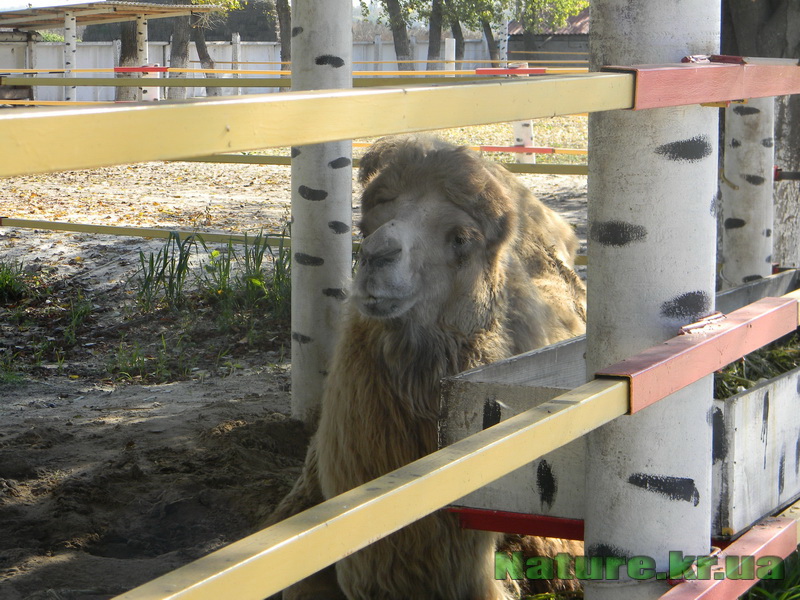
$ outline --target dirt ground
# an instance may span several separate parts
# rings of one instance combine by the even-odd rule
[[[307,439],[300,424],[290,419],[290,368],[285,327],[266,332],[265,343],[230,342],[223,361],[213,338],[196,332],[181,342],[191,360],[174,380],[158,383],[109,376],[108,360],[123,340],[151,339],[182,326],[167,315],[142,320],[131,313],[132,277],[139,264],[139,251],[155,251],[164,241],[94,235],[0,228],[0,262],[18,260],[49,283],[54,313],[49,322],[24,323],[0,303],[0,360],[12,368],[16,359],[31,362],[31,340],[46,340],[60,329],[61,293],[77,293],[91,303],[90,317],[67,357],[43,355],[17,379],[0,386],[0,600],[69,599],[98,600],[112,597],[253,532],[291,485],[301,467]],[[0,216],[32,219],[236,232],[262,228],[278,233],[289,216],[289,168],[188,163],[147,164],[4,180]],[[586,178],[566,176],[527,176],[523,178],[537,195],[573,222],[585,242]]]

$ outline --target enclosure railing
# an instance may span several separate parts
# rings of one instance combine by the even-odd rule
[[[240,600],[260,600],[282,589],[426,515],[621,416],[639,411],[765,344],[795,330],[800,322],[799,291],[780,298],[766,298],[729,314],[721,326],[719,319],[706,324],[706,334],[693,325],[685,328],[693,335],[681,335],[605,370],[604,375],[584,385],[307,510],[117,597],[120,600],[201,600],[222,598],[234,588]],[[789,518],[777,522],[764,543],[770,554],[786,556],[796,547],[796,524]],[[663,385],[651,385],[659,378]]]
[[[275,146],[301,145],[337,140],[604,110],[680,105],[800,92],[799,72],[769,65],[716,65],[713,86],[697,85],[696,70],[702,66],[659,68],[660,74],[639,69],[455,86],[298,93],[143,106],[139,105],[18,112],[0,116],[0,177],[153,160],[167,160]],[[602,378],[588,384],[267,529],[119,597],[131,600],[163,598],[223,598],[234,588],[240,599],[260,599],[434,510],[629,411],[633,401],[627,380]],[[774,338],[798,327],[796,298],[780,303],[778,323],[766,327]],[[655,98],[646,92],[667,78],[672,83]],[[688,75],[695,85],[680,85]],[[710,361],[706,363],[708,374],[715,369]],[[741,77],[747,68],[751,77]],[[47,144],[30,142],[47,139]]]

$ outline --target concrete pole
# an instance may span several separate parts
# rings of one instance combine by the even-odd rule
[[[74,12],[68,11],[64,15],[64,36],[65,40],[64,53],[64,61],[65,75],[68,77],[76,77],[73,69],[77,68],[77,27],[76,18]],[[65,86],[64,91],[65,100],[70,101],[77,101],[77,86]]]
[[[144,15],[137,15],[136,20],[137,61],[137,66],[141,67],[149,64],[148,31],[147,24],[147,20]],[[137,100],[143,100],[143,89],[139,87]]]
[[[352,143],[348,140],[293,148],[292,157],[292,414],[311,427],[315,425],[321,395],[334,345],[334,339],[342,303],[349,285],[352,262]],[[347,0],[296,0],[292,5],[292,90],[347,88],[352,86],[352,61],[351,2]]]
[[[589,201],[588,346],[587,361],[589,373],[673,337],[680,327],[714,311],[717,172],[717,110],[693,106],[664,109],[592,113],[589,124]],[[597,557],[649,557],[657,572],[668,572],[670,551],[702,556],[710,551],[711,505],[711,439],[712,377],[707,378],[636,414],[618,419],[588,436],[586,519],[586,553]],[[720,31],[720,3],[706,0],[677,0],[668,3],[627,0],[594,0],[592,4],[592,34],[590,43],[592,66],[676,62],[686,55],[718,53]],[[618,579],[587,583],[587,600],[650,599],[662,595],[668,586],[664,580],[631,578],[623,568]]]
[[[722,200],[722,283],[725,288],[735,287],[770,275],[772,271],[773,193],[775,154],[774,147],[774,97],[753,99],[746,104],[733,104],[725,110],[724,162],[724,178],[721,184]]]

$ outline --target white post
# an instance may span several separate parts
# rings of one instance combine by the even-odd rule
[[[231,45],[232,43],[231,59],[232,63],[231,68],[233,70],[240,70],[241,50],[241,34],[233,31]],[[232,90],[235,95],[241,95],[242,88],[237,87]],[[237,73],[232,76],[235,80],[239,78],[239,74]]]
[[[591,114],[589,124],[589,241],[587,362],[589,374],[676,335],[679,327],[714,311],[718,124],[716,109],[688,106],[640,111],[610,111]],[[609,557],[647,557],[644,564],[659,573],[668,573],[670,551],[684,556],[709,554],[711,522],[711,436],[712,380],[711,376],[634,415],[620,418],[588,436],[585,540],[587,555]],[[703,0],[634,3],[629,0],[593,0],[592,7],[591,66],[676,62],[688,54],[717,54],[720,31],[720,3]],[[662,595],[668,587],[663,575],[642,581],[639,571],[622,568],[618,580],[586,582],[586,600],[650,599]]]
[[[383,70],[383,65],[379,62],[383,60],[382,58],[382,39],[381,35],[376,35],[374,39],[374,45],[373,60],[377,63],[373,65],[373,70],[378,71]]]
[[[146,66],[149,62],[148,34],[147,21],[144,15],[139,14],[136,18],[136,30],[137,52],[137,67]],[[143,100],[144,92],[143,88],[139,88],[138,93],[138,99],[139,101]],[[141,73],[138,77],[142,77]]]
[[[454,38],[445,38],[445,44],[444,57],[445,59],[444,70],[448,71],[452,71],[456,70],[456,44]],[[455,77],[455,75],[451,75],[449,76]]]
[[[521,121],[513,122],[514,146],[533,146],[533,128],[532,123],[529,119],[528,121]],[[515,162],[523,164],[536,164],[536,155],[532,153],[517,153]]]
[[[293,148],[292,157],[292,414],[312,427],[316,421],[321,394],[333,349],[336,326],[349,283],[352,264],[352,218],[351,213],[352,179],[352,143],[348,140]],[[292,26],[292,90],[347,88],[352,86],[352,61],[351,2],[347,0],[296,0],[292,4],[293,13]]]
[[[64,15],[64,36],[65,40],[64,53],[64,61],[65,75],[68,77],[75,77],[74,69],[77,67],[77,29],[76,18],[74,12],[68,11]],[[77,101],[77,86],[68,86],[64,88],[64,96],[66,101]]]
[[[774,154],[774,97],[753,99],[746,104],[733,104],[725,110],[724,160],[724,177],[721,183],[722,201],[722,268],[721,277],[724,287],[735,287],[770,275],[772,270]]]

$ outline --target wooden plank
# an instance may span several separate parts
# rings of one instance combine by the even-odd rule
[[[722,538],[732,537],[763,517],[774,512],[800,496],[800,412],[798,408],[800,384],[800,367],[726,400],[715,400],[713,417],[714,433],[713,480],[716,509],[713,526],[713,534]]]
[[[623,382],[594,381],[506,421],[329,500],[117,597],[121,600],[216,600],[229,597],[234,589],[238,600],[260,600],[449,503],[459,497],[596,428],[623,414],[627,405],[627,384]]]
[[[444,381],[443,394],[448,416],[442,426],[442,442],[450,443],[480,428],[485,410],[490,415],[492,409],[503,419],[526,407],[526,399],[532,406],[560,387],[568,388],[585,383],[585,335],[468,371]],[[585,444],[583,440],[576,441],[459,500],[457,505],[486,509],[491,509],[568,518],[583,518],[582,500],[585,496],[583,469],[585,462]],[[766,296],[780,296],[797,287],[798,271],[790,270],[717,295],[717,306],[730,313]],[[767,513],[749,514],[743,518],[737,509],[729,513],[748,525]],[[543,497],[548,476],[556,482],[557,492]],[[734,444],[732,437],[718,437],[718,444]],[[798,466],[787,455],[785,469],[794,469]],[[723,435],[716,421],[715,436]],[[790,485],[793,480],[785,474],[785,486]],[[484,408],[490,400],[497,404],[489,409]],[[718,411],[724,410],[724,405],[717,401]],[[715,470],[720,471],[720,462],[715,462]],[[715,482],[722,475],[715,472]],[[722,535],[718,528],[714,535]],[[744,483],[744,490],[751,489]]]
[[[486,83],[338,91],[296,92],[213,99],[66,109],[22,109],[0,114],[0,177],[155,160],[171,160],[222,152],[234,152],[421,131],[631,107],[633,100],[633,76],[621,74],[596,73],[566,76],[547,76]],[[35,143],[36,139],[48,139],[48,144]]]

